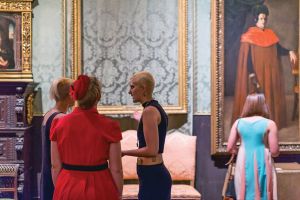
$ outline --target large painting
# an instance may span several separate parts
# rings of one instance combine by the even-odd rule
[[[156,80],[156,86],[154,92],[154,98],[158,100],[164,107],[168,113],[187,113],[187,95],[186,91],[187,81],[187,61],[186,57],[187,37],[187,4],[186,0],[115,0],[108,1],[104,0],[77,0],[73,2],[73,8],[74,12],[73,17],[73,59],[72,70],[72,77],[75,78],[80,74],[84,74],[95,75],[102,83],[102,97],[98,109],[101,113],[110,114],[119,114],[132,113],[134,110],[142,108],[134,105],[128,92],[129,88],[128,83],[130,78],[134,73],[142,70],[149,71],[153,74]]]
[[[0,81],[32,81],[31,50],[31,27],[32,5],[32,0],[10,0],[6,1],[0,1]]]
[[[282,152],[300,152],[299,113],[299,66],[298,62],[299,58],[299,0],[289,0],[285,1],[279,0],[249,0],[245,1],[229,0],[224,1],[220,0],[212,0],[213,16],[213,21],[212,30],[213,34],[212,59],[212,154],[224,153],[226,150],[226,146],[231,126],[241,113],[246,96],[250,93],[256,92],[260,92],[264,93],[270,112],[270,118],[276,122],[278,129],[280,148]]]

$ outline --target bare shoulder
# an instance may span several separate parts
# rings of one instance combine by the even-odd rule
[[[268,120],[268,127],[271,128],[276,128],[277,130],[277,125],[276,124],[273,120],[269,119]]]
[[[159,113],[158,109],[156,107],[152,106],[148,106],[144,109],[143,114],[143,115],[147,114],[145,115],[151,114],[155,114]]]
[[[53,118],[56,119],[61,118],[67,114],[64,113],[60,113],[58,114]]]
[[[66,114],[64,113],[59,113],[56,115],[55,116],[53,119],[52,123],[56,123],[57,124],[62,122],[64,120],[62,120],[65,115],[66,117]]]
[[[236,126],[238,123],[240,119],[238,119],[234,122],[233,126],[234,124]]]
[[[240,119],[238,119],[233,123],[232,128],[236,128],[238,123]]]
[[[45,125],[49,118],[54,112],[52,108],[51,110],[50,110],[44,115],[43,119],[43,123],[41,124]]]
[[[153,106],[147,106],[144,110],[142,114],[143,117],[148,118],[155,118],[160,117],[160,114],[157,108]]]

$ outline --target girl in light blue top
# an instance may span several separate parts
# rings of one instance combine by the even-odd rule
[[[277,200],[276,175],[272,157],[275,157],[279,155],[277,128],[275,122],[269,119],[269,111],[263,94],[258,94],[254,93],[247,96],[241,116],[238,120],[236,120],[232,126],[228,142],[227,151],[234,154],[237,152],[237,148],[236,143],[240,140],[241,144],[238,151],[235,172],[235,187],[237,198],[237,200],[252,200],[257,199],[264,200]]]

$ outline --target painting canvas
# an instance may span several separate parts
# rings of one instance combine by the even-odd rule
[[[212,104],[212,153],[224,153],[232,123],[240,116],[246,96],[251,93],[256,92],[260,92],[264,93],[270,112],[270,118],[276,122],[279,130],[279,140],[282,152],[299,152],[300,148],[299,119],[298,115],[299,111],[298,85],[299,33],[299,0],[293,0],[284,1],[276,0],[256,0],[238,1],[234,0],[222,1],[213,1],[214,14],[213,29],[214,34],[213,51],[213,68],[212,72],[213,82],[213,95],[212,100],[217,102]]]
[[[21,14],[9,13],[0,13],[0,69],[3,70],[21,70],[21,36]]]
[[[33,82],[32,69],[32,62],[31,64],[32,54],[31,50],[32,44],[32,36],[31,32],[32,28],[32,0],[14,0],[2,1],[0,0],[0,82],[7,82],[18,81]]]

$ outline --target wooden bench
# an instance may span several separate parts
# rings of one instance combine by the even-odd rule
[[[166,166],[170,172],[173,182],[171,194],[171,198],[174,200],[200,200],[201,196],[199,192],[194,188],[195,170],[196,136],[189,136],[178,132],[174,132],[174,133],[167,135],[166,139],[164,152],[163,156],[164,162]],[[124,181],[123,198],[125,200],[136,200],[138,193],[138,179],[136,171],[136,157],[125,156],[122,158],[123,168]],[[135,130],[129,130],[122,133],[123,138],[121,142],[122,149],[131,149],[136,148],[137,139]]]

